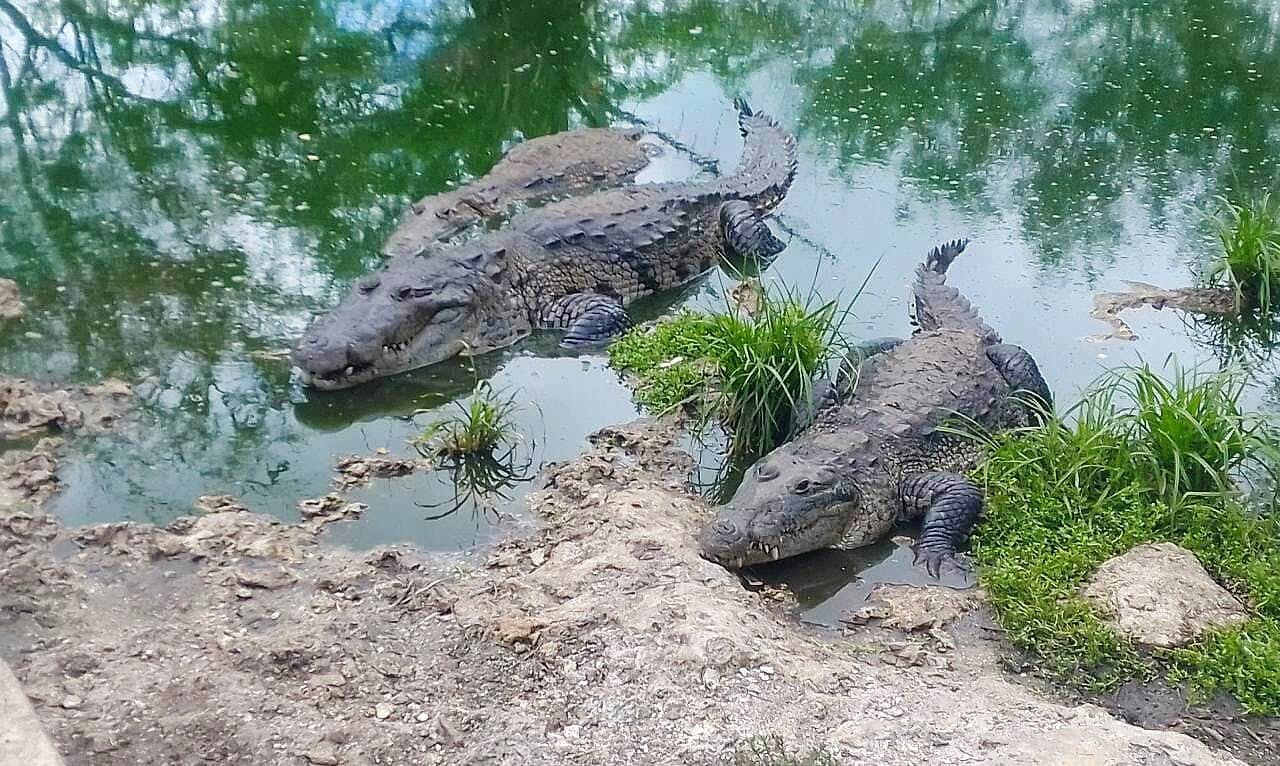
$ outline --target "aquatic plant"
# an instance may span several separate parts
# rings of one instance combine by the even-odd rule
[[[1238,311],[1253,306],[1265,314],[1270,312],[1274,292],[1280,284],[1280,201],[1268,192],[1256,199],[1242,204],[1223,197],[1218,198],[1219,209],[1211,223],[1223,251],[1206,275],[1210,284],[1225,284],[1233,290]]]
[[[503,444],[510,444],[519,435],[514,413],[518,408],[513,393],[505,396],[497,394],[487,381],[478,384],[472,394],[465,400],[452,403],[456,411],[429,423],[412,444],[419,453],[429,459],[490,453]]]
[[[850,309],[835,300],[822,301],[813,296],[786,290],[761,293],[752,313],[730,308],[715,315],[684,311],[651,327],[636,328],[609,347],[611,365],[638,377],[636,399],[645,408],[660,413],[685,406],[704,428],[715,417],[731,433],[730,452],[735,455],[761,454],[772,448],[790,433],[794,411],[810,403],[814,383],[845,350],[840,329]]]
[[[1274,441],[1269,430],[1240,410],[1237,378],[1231,373],[1199,374],[1181,371],[1168,383],[1144,366],[1109,373],[1088,389],[1078,403],[1061,415],[1044,413],[1045,423],[986,439],[990,454],[976,474],[988,493],[987,517],[976,533],[973,548],[983,583],[1009,639],[1028,652],[1047,676],[1091,692],[1105,691],[1132,677],[1144,678],[1163,670],[1174,682],[1186,681],[1202,692],[1221,690],[1231,693],[1251,712],[1273,714],[1280,710],[1280,541],[1280,519],[1247,509],[1232,485],[1235,474],[1254,463],[1273,465]],[[1252,618],[1241,626],[1211,633],[1201,642],[1180,650],[1145,654],[1111,629],[1079,594],[1080,588],[1102,562],[1137,545],[1157,541],[1169,541],[1193,551],[1211,574],[1253,608]]]
[[[474,517],[484,516],[495,522],[499,519],[499,503],[512,501],[510,490],[520,483],[532,480],[535,475],[533,453],[529,452],[522,456],[518,454],[517,445],[513,444],[500,452],[493,451],[450,455],[437,458],[436,468],[447,473],[454,489],[452,499],[444,502],[427,504],[414,502],[419,507],[435,511],[423,518],[428,521],[441,519],[454,514],[466,507],[470,507]]]

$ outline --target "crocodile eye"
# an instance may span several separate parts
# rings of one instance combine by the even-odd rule
[[[761,463],[756,469],[756,476],[759,481],[768,481],[778,477],[778,469],[773,465],[766,463]]]
[[[403,286],[395,290],[393,295],[396,300],[401,301],[409,299],[413,294],[413,288],[407,286]]]
[[[794,485],[793,490],[794,494],[803,495],[808,493],[811,488],[811,483],[806,479],[802,479]]]
[[[358,291],[362,294],[368,294],[374,291],[380,284],[380,278],[377,276],[369,276],[360,280],[357,284]]]

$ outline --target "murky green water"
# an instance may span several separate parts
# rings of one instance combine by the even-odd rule
[[[29,299],[28,317],[0,331],[0,367],[10,373],[91,381],[110,375],[141,383],[145,413],[136,437],[78,445],[57,511],[72,521],[172,518],[203,492],[231,491],[263,510],[291,518],[296,500],[325,492],[335,456],[385,447],[403,454],[414,410],[440,408],[489,375],[531,404],[521,417],[536,461],[572,456],[594,428],[635,413],[626,392],[600,356],[564,357],[539,338],[468,367],[449,364],[344,393],[321,395],[302,389],[277,353],[377,260],[377,247],[409,200],[487,170],[513,141],[570,127],[641,121],[694,153],[673,149],[645,178],[676,178],[712,161],[727,169],[740,148],[729,100],[740,93],[800,134],[801,173],[779,216],[791,245],[770,276],[850,294],[880,258],[853,330],[870,336],[907,333],[906,289],[914,263],[936,240],[967,235],[975,242],[953,278],[1009,340],[1030,348],[1063,399],[1106,365],[1176,355],[1185,363],[1219,361],[1205,331],[1168,312],[1134,314],[1138,343],[1092,342],[1091,295],[1131,279],[1181,286],[1210,251],[1198,213],[1214,194],[1265,189],[1275,181],[1280,134],[1280,12],[1274,4],[1227,0],[1167,2],[839,2],[379,1],[0,0],[0,184],[0,275],[17,279]],[[369,515],[337,533],[354,546],[407,539],[432,548],[455,548],[484,538],[492,520],[466,513],[425,521],[453,492],[438,476],[368,489]],[[1270,405],[1276,378],[1268,353],[1254,359],[1255,403]],[[686,300],[712,305],[719,286],[715,276]]]

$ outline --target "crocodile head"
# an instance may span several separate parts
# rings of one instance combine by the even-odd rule
[[[443,256],[436,254],[413,258],[399,258],[384,270],[361,279],[346,298],[327,315],[312,324],[292,353],[292,361],[301,371],[304,383],[320,389],[339,389],[432,364],[456,356],[482,353],[512,343],[520,329],[512,325],[511,309],[501,297],[492,258]]]
[[[803,463],[787,453],[784,448],[764,457],[749,470],[730,502],[721,508],[715,518],[700,534],[698,542],[703,557],[727,567],[738,568],[785,558],[836,545],[843,536],[858,499],[856,488],[837,478],[837,473],[819,464]]]

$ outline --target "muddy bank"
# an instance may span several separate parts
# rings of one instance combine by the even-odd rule
[[[191,763],[192,758],[234,764],[363,764],[726,763],[741,738],[775,734],[799,750],[820,746],[847,763],[1237,763],[1180,733],[1140,730],[1088,705],[1060,705],[1004,678],[982,642],[954,641],[947,625],[918,616],[902,618],[927,632],[905,640],[869,626],[844,639],[805,633],[787,616],[786,599],[746,592],[734,576],[696,556],[691,537],[708,510],[680,485],[688,464],[665,431],[631,426],[605,430],[582,458],[549,470],[548,487],[532,504],[544,523],[539,530],[472,557],[427,556],[403,547],[358,554],[318,544],[324,525],[280,523],[221,498],[165,529],[127,523],[69,530],[34,511],[10,509],[0,521],[0,576],[10,587],[0,612],[0,652],[13,666],[71,764]],[[886,594],[891,610],[903,594]]]

